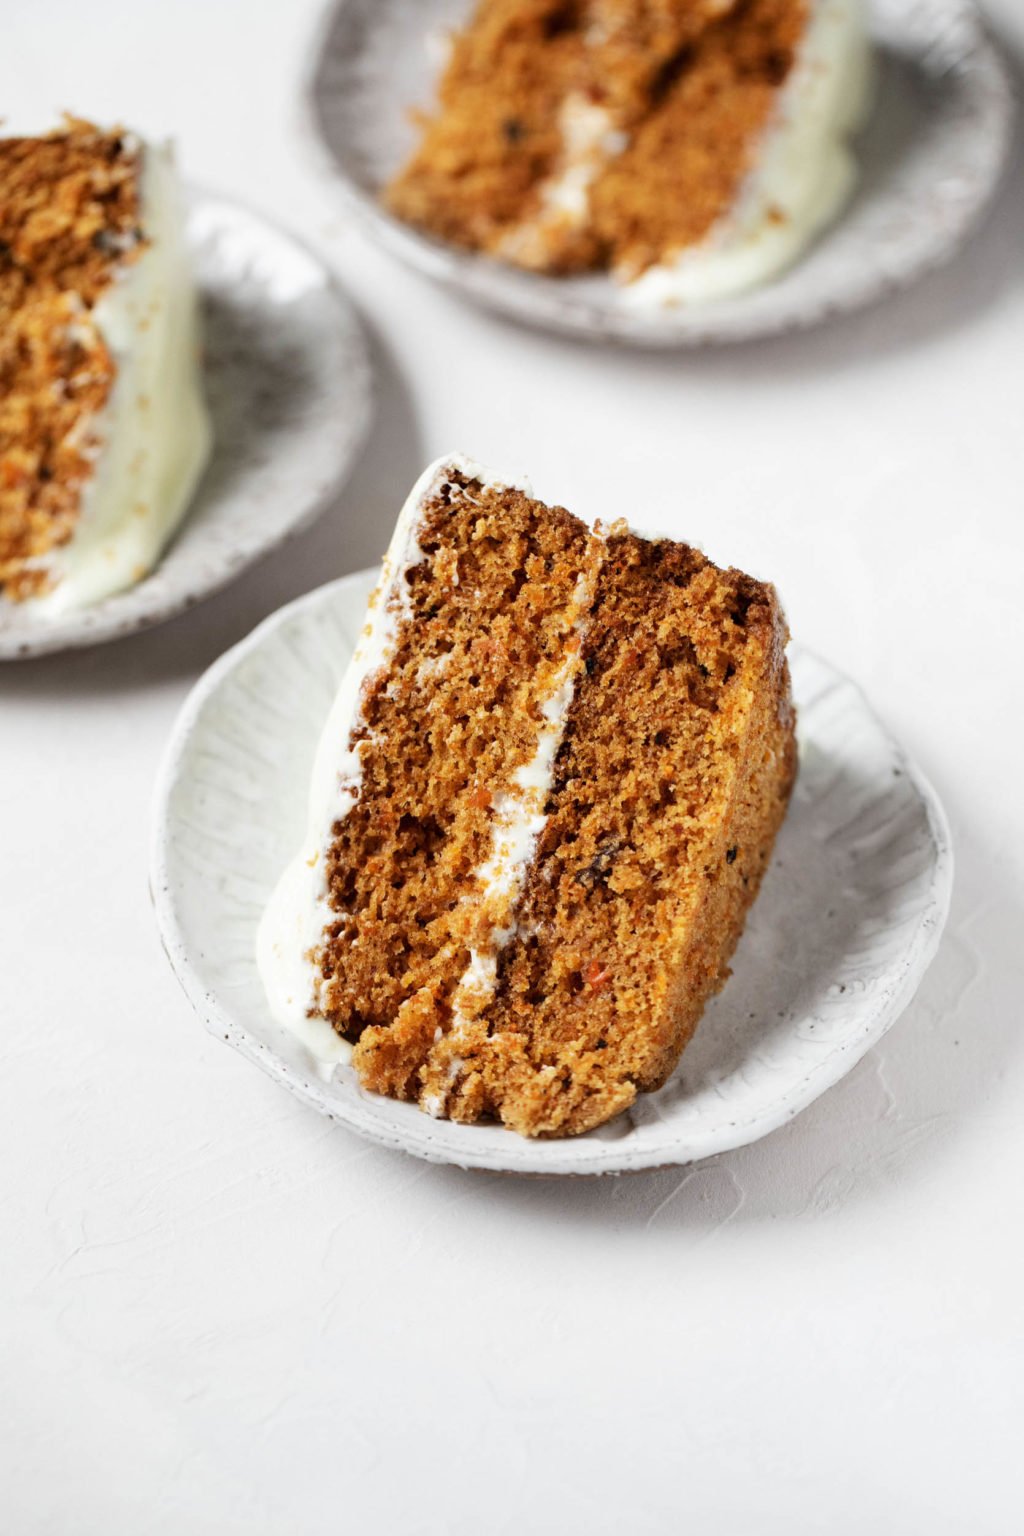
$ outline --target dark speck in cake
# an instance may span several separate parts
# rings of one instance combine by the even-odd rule
[[[613,839],[599,847],[590,861],[575,872],[574,877],[575,881],[589,890],[605,880],[621,847],[620,841]]]

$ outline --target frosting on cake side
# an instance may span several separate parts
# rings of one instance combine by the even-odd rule
[[[759,146],[756,161],[734,205],[701,242],[625,283],[623,300],[641,309],[713,300],[763,284],[786,269],[841,210],[854,189],[858,169],[848,141],[866,117],[871,95],[871,61],[861,0],[816,0],[794,69],[782,88],[772,117]]]
[[[53,585],[33,603],[40,611],[54,613],[93,603],[135,583],[150,571],[184,515],[211,450],[211,429],[201,387],[198,325],[193,280],[184,240],[181,196],[169,146],[143,145],[140,206],[143,229],[149,243],[135,262],[123,268],[89,315],[118,369],[110,398],[100,416],[88,423],[89,436],[97,442],[94,475],[84,487],[73,537],[40,559]]]

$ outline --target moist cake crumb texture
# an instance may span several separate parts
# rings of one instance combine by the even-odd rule
[[[378,600],[396,626],[389,653],[364,682],[353,719],[327,747],[339,762],[354,745],[360,769],[350,805],[306,863],[322,858],[324,926],[310,955],[309,1007],[354,1044],[353,1062],[365,1087],[457,1120],[497,1119],[526,1136],[559,1136],[590,1130],[665,1081],[727,969],[766,866],[795,775],[794,721],[784,650],[787,630],[773,589],[734,570],[720,570],[689,545],[632,534],[625,521],[597,530],[454,456],[439,463],[416,507],[413,563],[393,573]]]

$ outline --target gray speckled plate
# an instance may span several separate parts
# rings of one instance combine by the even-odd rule
[[[319,40],[307,92],[309,119],[349,206],[371,235],[405,262],[489,309],[537,326],[589,339],[665,347],[745,340],[799,328],[870,303],[946,260],[965,239],[993,194],[1011,142],[1012,98],[1006,68],[987,39],[971,0],[870,0],[871,27],[879,63],[878,100],[857,148],[862,180],[851,206],[796,266],[770,285],[712,304],[641,314],[624,304],[621,289],[605,277],[551,280],[431,241],[392,218],[379,204],[377,192],[406,156],[415,137],[408,108],[430,103],[439,34],[466,16],[471,0],[339,0]]]
[[[166,753],[157,788],[151,874],[156,913],[166,952],[190,1000],[208,1026],[301,1099],[373,1141],[434,1161],[504,1171],[556,1174],[617,1172],[684,1163],[754,1141],[787,1121],[843,1076],[886,1031],[911,998],[938,944],[951,896],[952,860],[945,817],[935,794],[876,720],[856,687],[822,661],[794,647],[792,676],[800,714],[801,768],[792,806],[723,993],[713,1000],[674,1077],[606,1127],[574,1140],[529,1142],[497,1125],[466,1126],[431,1119],[416,1107],[365,1093],[347,1066],[324,1081],[302,1043],[273,1022],[254,962],[257,926],[270,891],[303,837],[311,762],[326,713],[360,630],[375,572],[363,572],[319,589],[274,614],[208,671],[187,700]]]
[[[204,312],[204,385],[214,424],[214,452],[186,519],[156,569],[136,586],[93,605],[48,620],[34,613],[31,603],[13,604],[0,598],[0,659],[16,659],[112,640],[168,619],[218,590],[324,510],[349,471],[369,423],[372,399],[371,376],[365,339],[353,309],[321,263],[298,242],[256,214],[227,201],[197,193],[190,197],[188,230]]]

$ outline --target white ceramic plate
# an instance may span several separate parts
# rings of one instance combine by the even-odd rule
[[[749,339],[803,327],[879,299],[947,259],[968,235],[995,190],[1010,142],[1012,99],[1006,70],[985,35],[971,0],[871,0],[871,25],[879,62],[878,94],[873,115],[858,144],[860,189],[841,219],[796,266],[771,285],[716,303],[641,315],[624,304],[621,290],[608,278],[551,279],[515,270],[482,256],[461,252],[421,235],[392,218],[379,204],[378,191],[403,161],[415,140],[408,109],[430,104],[437,67],[437,38],[465,18],[474,0],[339,0],[319,40],[307,92],[309,120],[350,209],[373,237],[409,264],[481,305],[526,323],[589,339],[668,347]]]
[[[325,267],[292,237],[241,206],[199,193],[190,198],[187,230],[204,311],[204,385],[214,424],[214,453],[185,520],[155,571],[138,585],[91,606],[50,619],[34,614],[30,603],[16,604],[0,599],[0,659],[16,659],[115,639],[170,618],[221,588],[324,510],[345,479],[369,424],[372,398],[371,375],[365,339],[351,304],[335,286]]]
[[[754,1141],[787,1121],[851,1069],[909,1002],[936,948],[948,908],[953,865],[945,817],[935,794],[875,719],[856,687],[822,661],[794,647],[792,676],[800,715],[801,769],[790,812],[736,957],[733,976],[709,1008],[673,1079],[607,1126],[571,1141],[530,1142],[499,1126],[436,1122],[415,1107],[363,1092],[348,1066],[324,1082],[302,1044],[272,1021],[254,961],[257,924],[272,887],[303,836],[308,782],[320,729],[360,629],[375,572],[365,572],[329,584],[280,610],[216,663],[195,687],[177,722],[157,783],[151,889],[165,950],[191,1002],[210,1028],[315,1108],[379,1143],[434,1161],[496,1170],[554,1174],[605,1173],[684,1163]]]

